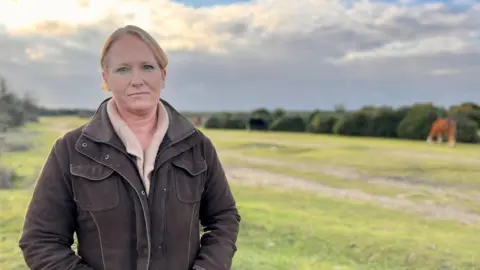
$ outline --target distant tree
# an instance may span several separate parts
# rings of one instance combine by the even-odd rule
[[[273,119],[271,120],[275,120],[282,117],[286,115],[286,113],[284,109],[280,108],[276,108],[272,113],[272,117]]]
[[[345,113],[347,111],[344,105],[342,104],[336,104],[334,107],[334,111],[337,113]]]
[[[357,111],[355,112],[347,113],[340,117],[338,121],[335,124],[333,128],[333,134],[352,136],[372,136],[373,132],[372,115],[369,113],[361,111]]]
[[[13,128],[18,127],[23,125],[34,118],[38,113],[38,109],[32,96],[28,91],[23,98],[19,98],[15,92],[10,90],[5,78],[0,76],[0,129],[5,131],[9,128]]]
[[[306,126],[304,120],[299,116],[284,116],[280,118],[279,118],[274,121],[270,127],[270,130],[275,131],[297,132],[305,132],[306,130]]]
[[[402,120],[399,124],[397,128],[397,133],[398,137],[406,139],[426,139],[430,130],[432,124],[437,118],[446,117],[448,113],[445,109],[435,106],[431,103],[422,103],[418,104],[414,104],[410,109]]]
[[[307,123],[310,123],[314,117],[315,117],[319,114],[321,114],[321,111],[317,109],[313,111],[309,114],[307,120],[306,118]]]
[[[333,133],[333,128],[337,121],[337,117],[335,117],[331,115],[323,115],[320,112],[313,116],[313,117],[307,125],[307,132],[314,133],[322,133],[329,134]]]

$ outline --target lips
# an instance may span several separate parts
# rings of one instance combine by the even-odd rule
[[[129,96],[139,96],[146,95],[149,93],[147,92],[141,92],[137,93],[133,93],[128,95]]]

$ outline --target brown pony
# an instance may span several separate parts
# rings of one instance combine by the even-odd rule
[[[433,144],[433,137],[436,136],[437,140],[438,143],[442,143],[443,139],[443,137],[447,137],[448,139],[449,146],[455,146],[456,142],[456,122],[454,119],[448,118],[437,118],[432,124],[429,134],[427,138],[427,143],[431,144],[432,142]]]

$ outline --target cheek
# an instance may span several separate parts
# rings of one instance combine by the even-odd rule
[[[153,73],[146,76],[146,80],[151,87],[156,90],[160,90],[163,86],[164,81],[162,75],[160,74],[153,74]]]
[[[108,83],[110,86],[111,90],[115,90],[119,88],[124,88],[124,86],[129,84],[131,80],[131,79],[128,73],[127,74],[123,74],[113,73],[109,75]]]

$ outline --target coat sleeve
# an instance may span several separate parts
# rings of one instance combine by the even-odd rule
[[[67,153],[66,148],[59,138],[56,142],[47,158],[42,170],[36,182],[32,197],[26,213],[22,234],[19,241],[19,246],[22,250],[25,261],[29,269],[36,270],[45,269],[94,270],[83,262],[81,258],[75,254],[71,247],[74,241],[73,236],[76,226],[76,205],[73,199],[72,192],[69,179],[65,172],[68,168],[68,164],[59,162],[59,157],[66,161]]]
[[[239,224],[241,219],[232,193],[229,186],[226,176],[219,159],[216,150],[211,142],[207,137],[204,149],[208,166],[207,178],[200,208],[200,220],[204,230],[201,240],[201,248],[197,256],[193,269],[204,270],[230,270],[233,257],[237,249],[236,242],[239,231]]]

